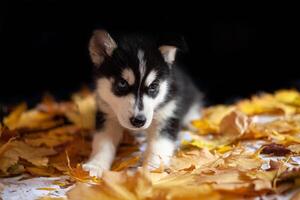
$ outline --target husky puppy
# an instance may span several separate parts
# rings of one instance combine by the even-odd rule
[[[103,171],[109,170],[114,159],[118,145],[121,140],[124,129],[134,132],[145,132],[147,139],[147,147],[143,161],[145,166],[150,170],[158,167],[162,164],[168,166],[170,159],[174,152],[175,148],[175,144],[180,128],[191,120],[199,117],[201,102],[201,94],[186,75],[175,63],[177,47],[168,45],[157,46],[156,41],[144,35],[130,34],[123,35],[115,40],[105,30],[96,30],[90,40],[89,49],[91,59],[95,67],[96,100],[98,109],[97,120],[97,130],[94,136],[92,146],[92,152],[90,158],[82,167],[93,176],[101,176]]]

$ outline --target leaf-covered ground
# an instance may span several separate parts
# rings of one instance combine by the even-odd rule
[[[272,94],[264,94],[240,101],[233,105],[219,105],[207,108],[203,112],[202,119],[191,122],[192,126],[191,130],[183,130],[179,149],[173,157],[169,167],[162,166],[151,172],[145,170],[140,166],[142,155],[143,141],[126,133],[111,171],[106,171],[101,179],[89,176],[87,172],[82,170],[81,165],[88,157],[90,152],[91,133],[95,125],[95,105],[93,94],[87,91],[83,91],[72,96],[72,100],[65,102],[57,102],[52,96],[46,96],[35,108],[28,108],[25,102],[14,107],[2,121],[0,125],[0,177],[10,177],[25,173],[31,176],[57,176],[66,175],[70,177],[64,182],[55,183],[62,187],[76,185],[67,193],[68,199],[129,199],[209,199],[250,199],[255,197],[273,194],[283,194],[298,187],[300,183],[300,94],[293,90],[282,90]],[[296,193],[293,199],[298,199],[300,195]],[[42,188],[47,191],[52,188]]]

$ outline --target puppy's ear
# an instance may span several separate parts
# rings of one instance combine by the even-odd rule
[[[159,51],[160,51],[166,63],[169,63],[167,64],[172,65],[175,60],[176,55],[177,47],[168,45],[163,45],[159,47]]]
[[[117,47],[116,43],[115,42],[108,33],[104,30],[97,30],[95,31],[94,31],[93,35],[90,40],[89,45],[89,54],[90,52],[91,59],[95,66],[99,67],[103,62],[106,56],[111,56],[113,52]]]

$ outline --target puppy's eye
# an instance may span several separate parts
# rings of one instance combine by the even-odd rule
[[[149,95],[153,95],[152,96],[156,95],[157,91],[158,93],[158,88],[159,84],[156,82],[154,82],[148,86],[148,90],[147,90]]]
[[[120,78],[120,79],[116,81],[115,86],[116,91],[119,92],[126,92],[129,88],[128,82],[122,78]]]

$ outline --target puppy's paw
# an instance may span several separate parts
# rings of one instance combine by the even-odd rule
[[[149,156],[151,157],[147,159],[145,164],[147,169],[151,171],[159,168],[162,167],[164,168],[169,166],[171,156],[163,155],[151,155],[153,156]]]
[[[97,162],[90,161],[86,163],[82,166],[85,171],[88,171],[90,176],[92,176],[101,177],[103,172],[103,171],[108,170],[103,167]]]

